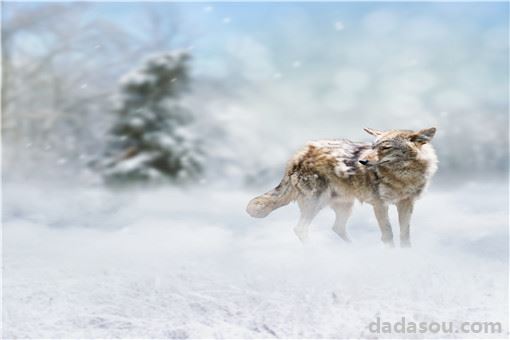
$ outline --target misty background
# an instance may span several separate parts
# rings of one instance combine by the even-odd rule
[[[508,338],[508,206],[509,5],[505,3],[107,3],[2,3],[2,337],[9,338],[363,338],[400,336],[370,333],[367,327],[377,317],[389,321],[473,321],[502,322],[503,333],[465,335]],[[313,223],[310,243],[302,245],[291,231],[299,216],[295,204],[278,210],[263,220],[250,218],[244,211],[247,201],[279,182],[287,159],[308,140],[338,137],[367,142],[371,139],[362,129],[419,129],[434,126],[438,129],[433,141],[441,163],[427,193],[417,202],[411,228],[413,249],[382,249],[376,220],[369,205],[357,204],[347,227],[354,243],[347,245],[332,232],[333,212],[324,209]],[[396,240],[399,232],[394,208],[389,211]],[[458,337],[459,334],[425,334],[430,338]],[[405,335],[417,339],[424,334]]]
[[[99,157],[107,146],[107,138],[116,118],[115,99],[121,91],[119,84],[123,76],[139,68],[148,57],[175,50],[185,50],[189,55],[190,85],[180,101],[193,112],[196,128],[193,132],[203,144],[208,157],[206,174],[214,174],[213,180],[242,181],[270,172],[273,182],[292,152],[309,139],[333,138],[370,139],[362,132],[362,127],[417,129],[436,125],[438,133],[434,140],[440,159],[440,176],[467,178],[480,175],[506,174],[508,165],[508,4],[446,4],[308,3],[210,3],[128,3],[61,4],[43,3],[5,3],[2,8],[3,58],[3,110],[4,176],[24,174],[29,177],[41,175],[61,177],[62,173],[94,175],[89,162]]]

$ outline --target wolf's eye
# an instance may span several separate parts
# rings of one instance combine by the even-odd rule
[[[385,145],[386,146],[381,146],[381,150],[388,150],[392,148],[393,147],[389,146]]]

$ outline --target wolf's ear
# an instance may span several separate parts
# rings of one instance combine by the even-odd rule
[[[434,136],[436,132],[436,127],[431,127],[433,128],[424,129],[420,130],[412,135],[410,138],[411,141],[420,144],[424,144],[431,141]]]
[[[383,132],[381,131],[369,128],[364,128],[363,130],[369,134],[374,136],[376,137],[382,134]]]

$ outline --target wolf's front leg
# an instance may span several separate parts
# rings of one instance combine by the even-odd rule
[[[389,220],[388,211],[388,205],[383,202],[378,202],[373,205],[375,215],[379,225],[381,232],[382,236],[381,238],[384,243],[390,246],[394,246],[393,239],[393,234],[391,225]]]
[[[401,247],[411,247],[410,238],[410,221],[413,209],[414,203],[413,199],[405,199],[397,203],[397,207],[399,219],[400,229],[400,243]]]

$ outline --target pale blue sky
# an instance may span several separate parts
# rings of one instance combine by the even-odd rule
[[[342,3],[139,3],[96,3],[89,15],[107,18],[133,31],[142,30],[139,21],[148,7],[163,15],[167,12],[169,21],[176,17],[182,30],[191,37],[196,58],[214,56],[221,58],[225,51],[224,42],[234,35],[247,35],[269,49],[275,63],[293,63],[292,59],[317,59],[326,58],[330,49],[335,49],[342,44],[346,45],[355,40],[363,39],[366,35],[366,17],[371,13],[383,13],[380,24],[383,31],[395,20],[397,28],[388,28],[392,40],[402,40],[403,45],[411,40],[406,35],[406,25],[420,20],[425,21],[424,30],[430,30],[436,24],[452,34],[442,36],[438,34],[419,43],[426,48],[438,46],[444,48],[458,40],[466,40],[470,37],[475,41],[478,36],[494,28],[505,28],[508,24],[508,4],[502,3]],[[325,55],[314,55],[305,49],[320,49]],[[377,20],[372,25],[378,26]],[[378,30],[376,26],[370,30]],[[302,40],[297,43],[292,40]],[[389,14],[388,18],[383,16]]]

